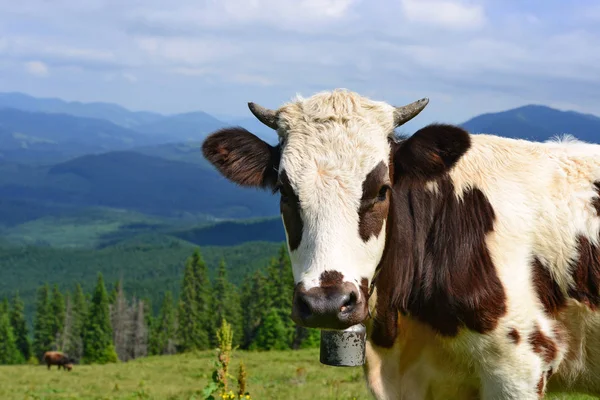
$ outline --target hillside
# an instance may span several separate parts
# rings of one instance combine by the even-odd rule
[[[116,104],[101,102],[96,102],[86,103],[75,101],[67,101],[56,98],[38,98],[26,94],[15,92],[9,93],[0,93],[0,108],[12,108],[25,111],[56,114],[67,114],[78,117],[82,117],[106,120],[114,124],[129,128],[161,119],[163,115],[157,113],[142,111],[134,112]]]
[[[596,116],[569,111],[561,111],[549,107],[536,105],[525,106],[501,112],[484,114],[473,118],[461,124],[464,128],[473,133],[490,133],[512,138],[519,138],[537,141],[545,141],[555,136],[561,136],[565,134],[570,134],[583,141],[600,143],[600,118]]]
[[[170,143],[171,142],[202,141],[208,134],[216,130],[227,126],[225,122],[220,121],[208,114],[200,111],[196,112],[184,113],[165,117],[155,121],[137,126],[135,129],[146,134],[161,135],[169,138]]]
[[[172,235],[184,240],[194,243],[204,245],[218,245],[225,246],[236,245],[252,241],[282,242],[286,240],[285,232],[282,221],[280,217],[276,217],[255,221],[242,220],[240,221],[226,221],[195,228],[171,232]]]
[[[185,162],[195,164],[208,169],[213,169],[212,165],[201,155],[201,141],[189,141],[187,142],[169,143],[149,146],[137,147],[130,150],[132,151],[149,156],[153,156],[169,160]]]
[[[59,248],[102,248],[145,235],[145,240],[148,240],[148,233],[157,237],[167,236],[176,237],[188,242],[200,245],[230,246],[250,241],[283,242],[286,237],[280,217],[262,219],[215,222],[196,216],[181,216],[170,218],[152,216],[131,211],[99,207],[77,208],[73,209],[54,207],[45,215],[36,208],[31,209],[32,214],[39,212],[39,217],[29,221],[0,226],[0,234],[6,243],[17,245],[32,245]],[[5,205],[0,201],[0,207]],[[26,202],[22,207],[28,207]]]
[[[25,162],[44,163],[54,162],[67,159],[78,155],[124,149],[156,143],[156,140],[134,131],[101,119],[77,117],[64,114],[50,114],[5,108],[0,110],[0,160]]]
[[[62,290],[72,290],[76,282],[81,283],[85,290],[90,291],[94,283],[98,272],[102,272],[106,281],[111,283],[122,277],[126,291],[139,297],[148,297],[152,302],[153,306],[157,306],[165,291],[170,289],[175,295],[179,292],[185,261],[197,246],[193,244],[176,238],[163,235],[148,235],[135,237],[101,249],[62,249],[32,246],[16,246],[0,241],[0,268],[3,278],[0,282],[0,300],[5,296],[11,296],[17,288],[26,304],[28,312],[32,309],[36,291],[39,285],[46,281],[52,284],[57,283]],[[282,243],[270,242],[250,242],[235,246],[200,246],[201,252],[208,266],[212,278],[220,260],[225,259],[230,280],[237,284],[241,283],[245,275],[267,265],[272,257],[275,257]]]
[[[189,163],[168,160],[128,151],[87,155],[48,167],[18,166],[11,164],[0,164],[0,171],[14,170],[14,174],[0,174],[0,199],[6,200],[69,205],[74,207],[99,206],[119,208],[163,216],[174,216],[183,212],[207,215],[220,218],[244,218],[277,215],[276,198],[266,191],[244,189],[232,184],[213,170]]]

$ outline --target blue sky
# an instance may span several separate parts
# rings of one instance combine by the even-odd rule
[[[241,0],[0,0],[0,91],[21,91],[38,96],[60,97],[68,100],[116,102],[134,110],[150,110],[168,113],[201,110],[218,115],[250,115],[245,104],[251,100],[273,109],[298,93],[306,96],[321,90],[344,87],[397,105],[428,96],[432,101],[419,118],[418,125],[434,121],[458,123],[483,112],[499,111],[531,102],[600,115],[600,2],[591,0]]]

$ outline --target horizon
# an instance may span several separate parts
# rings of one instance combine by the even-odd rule
[[[131,110],[173,114],[200,110],[214,116],[250,117],[246,104],[251,100],[272,109],[300,94],[306,97],[323,90],[345,87],[368,97],[399,106],[427,96],[431,102],[417,120],[408,122],[407,129],[435,121],[460,123],[478,115],[512,109],[531,104],[545,105],[555,109],[598,115],[600,78],[596,72],[600,57],[595,50],[600,34],[600,6],[591,0],[582,0],[569,4],[556,0],[530,2],[457,0],[385,0],[376,4],[360,0],[287,1],[259,0],[250,3],[237,0],[198,3],[187,0],[178,0],[166,6],[154,1],[121,5],[117,14],[112,0],[96,0],[83,4],[66,0],[50,5],[40,0],[24,3],[6,3],[0,16],[0,92],[22,92],[38,98],[59,98],[68,101],[114,103]]]
[[[67,99],[56,96],[39,97],[28,93],[17,91],[0,91],[0,96],[7,95],[15,95],[26,96],[33,99],[44,101],[60,101],[69,104],[94,105],[103,105],[116,106],[133,113],[143,113],[145,112],[152,113],[166,117],[170,117],[178,115],[201,112],[206,114],[222,122],[229,123],[233,123],[232,121],[238,119],[256,119],[249,111],[247,115],[213,114],[200,109],[192,110],[179,113],[167,113],[151,110],[130,108],[117,102],[99,101],[84,101]],[[542,107],[551,109],[561,112],[572,112],[593,117],[600,118],[600,114],[588,113],[566,108],[552,107],[548,105],[539,103],[528,103],[519,105],[506,109],[493,110],[485,113],[469,116],[463,121],[459,122],[459,124],[467,122],[472,119],[486,115],[506,112],[529,107]],[[403,126],[409,126],[416,121],[410,121]],[[444,121],[431,121],[434,122],[446,122]],[[91,118],[89,117],[78,117],[81,118]],[[422,123],[417,125],[426,125]],[[70,115],[68,113],[63,114]]]

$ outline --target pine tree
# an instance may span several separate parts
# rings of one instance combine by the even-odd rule
[[[251,344],[250,349],[255,350],[255,349],[268,350],[284,350],[289,348],[287,333],[287,330],[277,310],[275,309],[270,309],[266,315],[263,322],[259,327],[254,342]]]
[[[114,284],[110,293],[109,298],[109,303],[110,305],[114,304],[117,298],[118,294],[122,289],[121,285],[122,283],[120,279],[114,283]]]
[[[9,303],[8,298],[5,297],[0,304],[0,315],[4,314],[9,312]]]
[[[135,298],[132,302],[132,311],[130,314],[132,318],[131,325],[132,326],[130,344],[130,357],[134,359],[147,356],[148,352],[148,327],[146,323],[144,301],[136,301]]]
[[[0,364],[9,364],[9,365],[22,363],[24,360],[18,349],[12,327],[10,323],[9,314],[8,312],[2,312],[0,315]]]
[[[197,248],[191,257],[186,261],[179,305],[179,312],[178,343],[181,351],[200,350],[208,348],[209,344],[208,328],[210,327],[209,311],[210,301],[210,285],[207,275],[206,266]]]
[[[37,293],[36,310],[34,321],[34,340],[33,345],[34,355],[40,360],[46,351],[52,350],[51,346],[54,340],[52,332],[52,327],[53,319],[51,314],[49,286],[46,284],[39,288]]]
[[[69,354],[66,349],[67,349],[71,346],[70,341],[72,338],[73,312],[73,306],[71,298],[68,292],[64,295],[65,307],[65,315],[64,320],[62,325],[62,329],[57,336],[57,349],[62,352]]]
[[[87,307],[86,298],[80,285],[77,283],[73,298],[71,312],[71,322],[70,333],[67,346],[65,348],[65,352],[71,357],[78,361],[83,357],[83,330],[85,323],[87,312]]]
[[[84,361],[87,363],[95,363],[102,364],[117,361],[117,356],[112,339],[112,331],[110,323],[109,303],[108,296],[102,275],[103,274],[99,273],[96,287],[92,298],[84,327],[83,337],[84,351]]]
[[[124,361],[128,361],[130,353],[129,350],[129,342],[132,330],[132,316],[133,310],[131,310],[127,303],[123,289],[119,281],[115,286],[116,294],[112,302],[109,306],[113,341],[119,360]]]
[[[212,314],[212,289],[208,274],[208,269],[198,249],[195,249],[194,253],[192,254],[191,261],[193,267],[196,292],[196,302],[198,306],[200,329],[206,333],[207,339],[211,328],[212,322],[211,316]],[[211,342],[208,339],[208,344]]]
[[[302,327],[300,326],[296,326],[296,330],[294,336],[294,341],[292,345],[292,349],[318,348],[320,344],[320,330],[316,329]]]
[[[176,317],[174,308],[172,295],[170,291],[166,291],[159,314],[152,329],[150,348],[150,353],[154,355],[173,354],[176,352]]]
[[[233,341],[234,345],[239,345],[243,339],[242,312],[240,302],[240,297],[237,288],[228,281],[227,273],[224,260],[221,260],[215,281],[213,291],[213,303],[211,308],[213,317],[212,326],[212,345],[217,346],[216,330],[220,327],[223,319],[226,319],[230,324],[233,331]]]
[[[57,285],[55,284],[53,288],[52,294],[50,302],[50,313],[51,321],[50,330],[53,338],[54,348],[58,348],[58,338],[63,329],[65,318],[65,307],[64,298]]]
[[[249,275],[245,278],[242,289],[241,302],[244,306],[242,309],[244,338],[242,347],[248,349],[254,341],[259,327],[267,311],[272,305],[271,301],[265,293],[266,279],[260,271],[256,271],[253,275]]]
[[[10,313],[10,321],[13,331],[16,345],[24,360],[27,361],[31,358],[32,352],[31,343],[28,334],[28,330],[27,323],[25,318],[24,305],[23,301],[20,299],[19,292],[16,292],[15,296],[14,296]]]
[[[276,340],[277,347],[280,347],[281,343],[285,343],[289,349],[294,343],[294,335],[296,331],[296,325],[291,319],[291,313],[294,285],[291,264],[285,246],[282,246],[279,251],[278,257],[272,259],[266,270],[266,278],[256,294],[259,301],[256,307],[256,312],[254,324],[258,326],[263,339],[258,338],[259,330],[255,333],[259,342],[258,348],[265,348],[259,343],[271,343],[272,341],[265,341],[264,337],[270,337],[274,335],[283,335]],[[267,318],[270,318],[269,326],[278,331],[270,333],[265,332]],[[278,315],[276,320],[271,313],[273,310]],[[274,345],[269,344],[270,348]]]

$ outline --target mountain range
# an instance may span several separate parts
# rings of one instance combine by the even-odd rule
[[[484,114],[474,117],[460,125],[472,133],[491,133],[506,137],[539,141],[545,141],[554,137],[569,134],[582,141],[593,143],[600,143],[600,118],[596,116],[569,111],[562,111],[541,105],[528,105],[501,112]]]
[[[98,231],[111,228],[116,236],[130,232],[139,233],[139,229],[124,229],[115,211],[145,216],[130,221],[160,220],[175,228],[184,224],[187,229],[195,229],[193,223],[278,216],[277,199],[268,192],[237,187],[221,176],[202,158],[199,142],[209,133],[224,126],[241,125],[272,143],[276,135],[252,116],[219,119],[201,111],[172,115],[127,110],[115,104],[68,102],[58,99],[41,99],[18,93],[0,93],[0,236],[18,237],[29,243],[38,239],[44,242],[57,223],[47,219],[76,214],[83,225],[91,221],[81,217],[88,210],[114,210],[93,221]],[[569,134],[588,142],[600,142],[600,118],[591,115],[559,110],[539,105],[528,105],[514,109],[477,116],[461,124],[466,129],[474,133],[491,133],[509,137],[543,141],[558,135]],[[202,232],[202,241],[212,244],[240,242],[235,238],[238,227],[223,223],[218,241],[211,241],[212,230]],[[65,217],[65,229],[73,229],[73,217]],[[199,233],[190,231],[177,236],[198,238]],[[253,227],[244,240],[253,238]],[[281,238],[282,230],[273,237]],[[268,228],[275,229],[278,222]]]
[[[86,154],[178,143],[194,143],[198,145],[211,132],[230,125],[238,125],[250,130],[266,140],[273,141],[277,139],[275,133],[261,124],[253,117],[233,117],[221,120],[201,111],[169,115],[140,111],[131,111],[116,104],[69,102],[54,98],[37,98],[20,93],[0,93],[0,160],[30,163],[49,163],[63,161]]]

